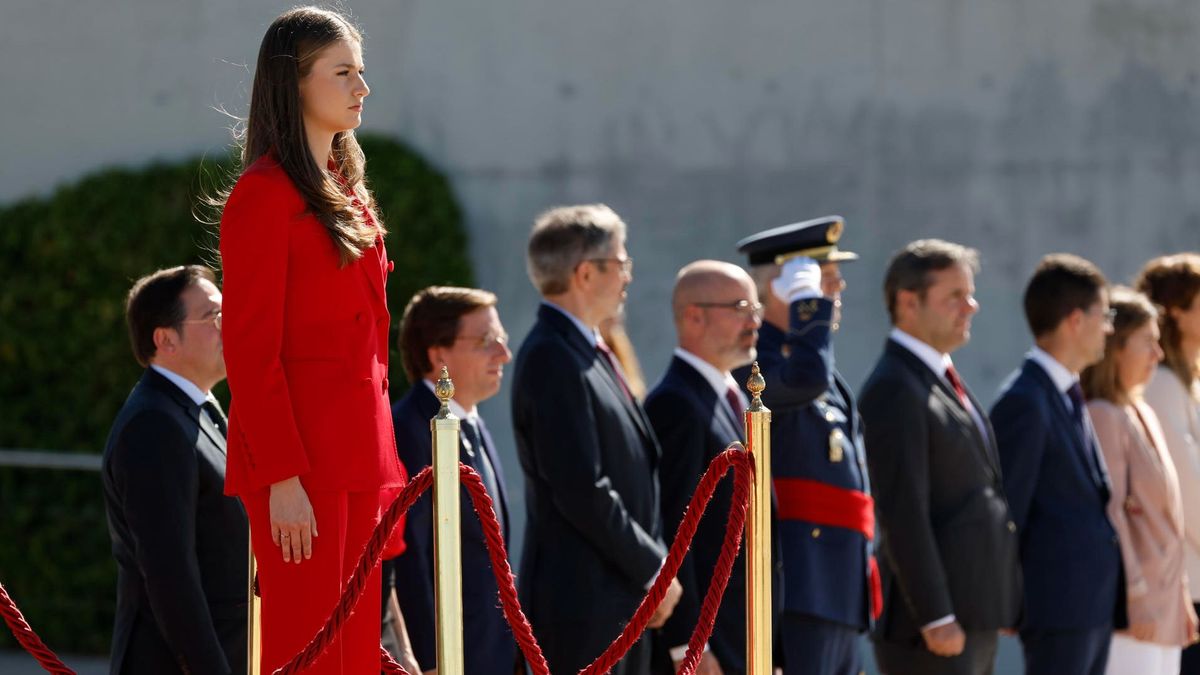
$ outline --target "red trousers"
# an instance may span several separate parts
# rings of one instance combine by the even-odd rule
[[[243,498],[250,525],[252,547],[256,558],[262,604],[261,631],[262,648],[261,671],[265,675],[282,666],[309,643],[332,613],[380,517],[380,494],[376,492],[309,491],[308,496],[313,508],[319,536],[313,539],[313,557],[299,563],[283,561],[281,549],[272,542],[269,513],[269,488]],[[376,565],[353,612],[327,650],[304,672],[316,675],[355,675],[380,672],[381,592],[381,571]]]

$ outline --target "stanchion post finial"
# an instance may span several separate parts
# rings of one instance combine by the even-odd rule
[[[751,493],[746,543],[747,562],[746,573],[747,604],[746,611],[747,648],[746,675],[771,675],[773,671],[772,628],[772,559],[770,511],[772,487],[770,467],[770,436],[771,412],[763,403],[761,397],[767,385],[758,364],[754,362],[746,385],[753,397],[750,406],[745,413],[746,445],[754,461],[755,471],[753,489]]]
[[[436,417],[430,421],[432,435],[433,463],[435,597],[437,648],[437,662],[439,675],[462,675],[464,671],[463,652],[464,648],[461,571],[459,463],[459,440],[460,420],[453,414],[448,405],[455,392],[447,367],[443,366],[434,391],[441,404]]]

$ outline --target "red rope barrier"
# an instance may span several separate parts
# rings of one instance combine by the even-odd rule
[[[52,650],[47,647],[35,633],[5,589],[0,583],[0,613],[19,643],[29,654],[35,658],[46,671],[55,675],[75,675],[75,671],[67,667]]]
[[[734,469],[734,491],[724,540],[711,583],[707,591],[679,674],[692,675],[713,629],[715,617],[741,543],[754,471],[752,457],[742,449],[732,446],[713,459],[693,494],[662,568],[654,584],[623,631],[580,675],[598,675],[610,671],[644,632],[651,617],[664,598],[670,581],[675,577],[715,489],[730,467]],[[340,601],[316,636],[286,664],[274,673],[295,673],[311,666],[332,641],[364,592],[367,578],[380,561],[385,544],[402,516],[432,483],[432,469],[427,467],[416,475],[389,506],[364,550]],[[549,675],[548,665],[520,605],[500,526],[481,478],[472,468],[460,463],[460,477],[480,518],[505,617],[526,660],[535,675]],[[0,613],[22,646],[52,675],[74,675],[33,631],[1,583],[0,588]],[[381,647],[382,672],[410,675]]]
[[[710,499],[718,483],[732,464],[735,471],[734,493],[725,537],[712,582],[705,597],[680,673],[686,675],[693,673],[714,625],[716,612],[728,581],[741,540],[753,475],[753,463],[750,454],[741,449],[729,448],[711,462],[690,501],[663,566],[650,591],[620,635],[596,660],[582,671],[580,675],[598,675],[609,672],[641,636],[655,611],[664,598],[669,584],[676,575]]]
[[[689,504],[662,569],[650,591],[622,632],[594,662],[582,671],[580,675],[598,675],[609,671],[641,636],[653,614],[665,596],[668,584],[676,575],[706,508],[718,483],[732,465],[735,472],[734,494],[722,549],[681,669],[681,675],[692,675],[712,630],[716,614],[740,546],[754,470],[751,456],[739,447],[731,447],[716,457],[705,472]],[[366,579],[380,560],[385,543],[401,517],[432,483],[432,468],[427,466],[413,478],[388,508],[364,550],[340,601],[326,623],[308,644],[286,664],[275,671],[275,675],[296,673],[310,666],[327,647],[353,609],[365,588]],[[506,619],[522,652],[534,675],[549,675],[549,667],[520,605],[499,524],[482,480],[472,468],[460,462],[460,478],[480,519]],[[381,665],[385,672],[408,674],[381,648]]]

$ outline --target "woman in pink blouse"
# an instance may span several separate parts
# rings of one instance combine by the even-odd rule
[[[1110,675],[1133,673],[1172,675],[1179,672],[1181,648],[1196,639],[1197,617],[1191,603],[1184,563],[1184,530],[1182,501],[1176,472],[1156,416],[1142,399],[1142,389],[1162,359],[1156,310],[1145,296],[1122,286],[1111,290],[1110,305],[1115,312],[1113,333],[1107,338],[1104,359],[1081,374],[1081,383],[1089,401],[1088,408],[1107,466],[1113,489],[1108,513],[1119,536],[1124,568],[1129,626],[1114,636],[1106,672]]]
[[[1160,342],[1165,358],[1144,390],[1145,401],[1155,412],[1161,422],[1167,447],[1175,464],[1182,495],[1185,531],[1185,559],[1194,607],[1200,608],[1200,253],[1183,253],[1156,258],[1147,263],[1139,275],[1136,285],[1159,308]],[[1180,673],[1200,675],[1200,644],[1184,649]]]

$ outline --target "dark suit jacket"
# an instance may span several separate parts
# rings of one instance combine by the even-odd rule
[[[225,437],[180,388],[152,369],[147,369],[120,411],[110,433],[102,460],[102,478],[113,554],[118,566],[117,604],[111,655],[111,673],[246,673],[248,529],[245,514],[239,500],[223,495],[225,472]]]
[[[667,552],[662,539],[658,476],[659,446],[642,406],[628,399],[602,358],[565,314],[543,304],[536,323],[520,348],[514,367],[512,409],[517,448],[526,481],[527,522],[519,582],[520,598],[553,672],[576,672],[589,663],[616,637],[646,593],[645,586],[657,572]]]
[[[772,474],[778,493],[783,500],[780,479],[811,480],[840,489],[870,494],[870,485],[862,436],[862,426],[852,393],[834,367],[831,321],[834,303],[822,297],[790,303],[788,332],[764,322],[759,331],[758,361],[767,385],[762,398],[772,412]],[[870,626],[869,562],[872,544],[860,531],[792,518],[780,518],[777,535],[783,578],[782,610],[865,630]],[[830,460],[830,443],[836,443],[843,451],[840,461]],[[734,374],[740,384],[750,376],[747,367]]]
[[[701,477],[713,459],[732,442],[744,440],[740,424],[723,397],[719,397],[704,376],[682,359],[675,356],[663,378],[646,398],[645,408],[662,448],[661,477],[663,523],[668,540],[672,540]],[[682,598],[661,632],[662,643],[668,648],[686,645],[697,622],[702,602],[711,582],[725,535],[725,527],[732,497],[732,475],[731,471],[719,484],[693,539],[690,552],[684,560],[677,577],[683,588]],[[709,641],[710,648],[726,672],[745,671],[745,585],[744,554],[743,550],[738,553]]]
[[[514,639],[501,610],[497,588],[481,525],[464,487],[461,491],[461,531],[463,618],[463,636],[468,648],[465,653],[465,673],[512,675],[516,649]],[[427,492],[410,509],[404,531],[405,553],[392,561],[395,572],[397,595],[417,662],[425,669],[437,668],[434,600],[433,509],[431,493]],[[398,452],[408,474],[414,475],[432,462],[430,421],[437,413],[440,403],[426,385],[418,380],[392,408]],[[507,499],[500,461],[491,438],[484,427],[486,452],[496,475],[499,494],[490,495],[506,541],[509,533]],[[460,461],[472,465],[464,440],[460,447]]]
[[[1105,511],[1109,497],[1108,481],[1078,432],[1063,397],[1041,366],[1028,359],[994,406],[990,416],[996,430],[1006,489],[1020,536],[1021,560],[1026,584],[1023,628],[1053,630],[1094,628],[1114,621],[1123,591],[1119,590],[1121,564],[1117,536]]]
[[[865,425],[868,463],[875,494],[882,557],[880,561],[885,609],[874,629],[875,639],[918,645],[920,627],[952,613],[967,632],[1015,626],[1020,609],[1021,586],[1016,537],[1004,493],[991,429],[981,436],[980,430],[948,384],[906,348],[889,339],[883,353],[863,388],[859,406]],[[972,397],[972,403],[982,415],[980,404]]]

